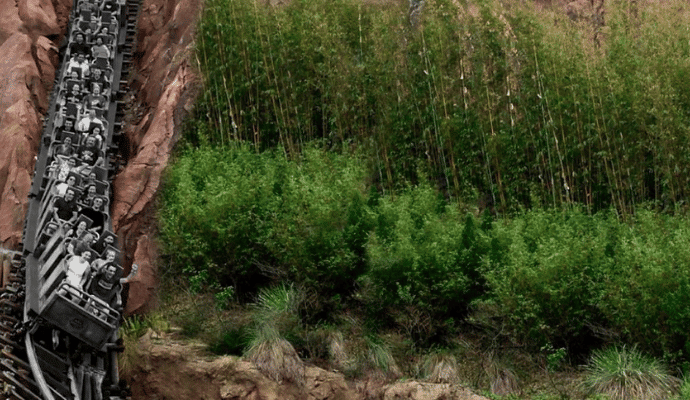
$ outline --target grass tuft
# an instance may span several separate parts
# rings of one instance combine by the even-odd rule
[[[264,327],[259,334],[255,336],[246,354],[248,360],[254,363],[261,372],[270,378],[277,382],[289,381],[300,385],[304,385],[304,365],[293,346],[286,340],[281,337],[278,332],[270,327]]]
[[[458,365],[456,357],[451,354],[435,352],[423,358],[421,369],[422,374],[427,381],[434,383],[458,383]]]
[[[346,370],[349,358],[344,337],[341,332],[335,331],[328,335],[327,341],[328,349],[328,356],[330,361],[337,369],[342,370]]]
[[[516,394],[520,392],[519,378],[513,369],[502,360],[494,356],[491,352],[484,364],[484,372],[490,380],[490,389],[491,393],[501,396],[506,396]]]
[[[140,361],[141,358],[139,346],[139,340],[148,332],[152,331],[159,334],[170,330],[170,325],[163,315],[156,313],[152,313],[145,316],[133,316],[125,319],[119,330],[119,336],[125,349],[118,357],[118,361],[119,375],[124,378],[127,379]]]
[[[394,376],[400,376],[401,372],[393,355],[389,345],[376,336],[370,335],[365,338],[367,349],[367,357],[369,362],[373,367],[382,371],[387,374]]]
[[[689,379],[685,379],[680,386],[679,395],[678,393],[677,399],[680,400],[690,400],[690,381]]]
[[[666,366],[654,358],[644,355],[635,348],[624,347],[613,347],[600,351],[595,351],[589,363],[586,367],[586,376],[583,382],[583,387],[587,392],[605,395],[612,400],[628,400],[635,399],[656,400],[667,399],[678,388],[680,381],[670,373]]]
[[[294,347],[282,336],[295,330],[299,324],[297,314],[302,298],[301,294],[291,286],[282,285],[269,289],[261,290],[254,305],[253,320],[253,325],[250,331],[249,347],[245,355],[263,373],[270,378],[278,382],[287,381],[300,385],[304,385],[304,365]]]

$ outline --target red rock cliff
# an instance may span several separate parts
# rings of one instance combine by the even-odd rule
[[[37,150],[42,127],[42,117],[48,106],[48,95],[51,89],[58,60],[58,53],[54,44],[48,37],[58,41],[64,29],[70,2],[58,0],[0,0],[0,144],[0,219],[0,244],[5,248],[18,249],[21,242],[21,235]]]
[[[156,255],[155,196],[161,185],[161,176],[168,163],[170,155],[179,135],[179,130],[185,110],[192,106],[195,83],[194,75],[187,61],[187,55],[191,48],[194,26],[200,10],[200,0],[145,0],[139,24],[138,45],[138,55],[131,87],[135,96],[126,135],[129,143],[129,159],[127,165],[116,177],[113,183],[114,201],[112,212],[114,227],[120,238],[122,247],[127,258],[126,263],[137,263],[140,267],[139,275],[130,285],[126,312],[144,312],[154,305],[157,272]]]

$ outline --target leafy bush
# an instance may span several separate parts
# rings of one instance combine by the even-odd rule
[[[289,279],[307,289],[320,293],[324,299],[347,295],[354,290],[354,278],[365,269],[364,246],[369,229],[364,183],[364,170],[356,157],[337,156],[318,150],[305,150],[299,162],[290,162],[280,153],[257,154],[246,148],[230,149],[203,148],[183,154],[169,173],[159,218],[164,255],[172,267],[167,273],[174,275],[183,273],[195,289],[209,289],[220,294],[219,301],[228,302],[230,295],[246,301],[261,287],[275,280]]]
[[[264,242],[267,249],[278,264],[285,268],[285,276],[306,291],[319,294],[320,302],[315,311],[322,311],[316,318],[328,318],[325,314],[340,307],[341,299],[346,298],[355,290],[356,277],[365,271],[364,247],[372,224],[373,215],[366,203],[365,171],[358,157],[338,156],[314,149],[303,152],[301,163],[289,163],[284,175],[274,182],[275,196],[280,200],[271,219],[267,221],[267,232]]]
[[[550,345],[566,348],[567,353],[577,357],[604,343],[619,340],[636,344],[650,352],[674,362],[687,359],[690,339],[686,328],[690,322],[687,307],[690,272],[680,266],[690,264],[687,217],[670,217],[643,210],[638,211],[634,220],[627,222],[619,221],[615,213],[588,214],[575,209],[566,212],[535,210],[518,215],[514,219],[495,223],[492,232],[492,248],[501,249],[492,253],[483,272],[489,289],[488,294],[474,304],[479,309],[492,311],[493,315],[506,318],[513,330],[514,337],[537,346]]]
[[[285,162],[268,154],[258,156],[244,149],[234,151],[206,148],[201,150],[193,150],[182,155],[168,174],[162,205],[159,212],[159,222],[164,253],[172,268],[167,272],[174,276],[183,274],[200,288],[219,289],[232,286],[239,297],[247,296],[268,281],[257,266],[257,255],[261,254],[261,265],[273,263],[260,238],[266,235],[265,221],[277,207],[278,198],[273,193],[273,185],[279,170],[285,167]]]
[[[605,293],[601,303],[601,309],[628,343],[637,343],[649,352],[664,356],[670,361],[676,362],[690,355],[690,339],[687,328],[690,324],[690,311],[687,306],[690,302],[690,272],[686,267],[690,262],[690,225],[687,217],[659,215],[648,211],[640,210],[637,214],[633,224],[621,237],[615,250],[614,263],[604,282]]]
[[[480,273],[482,258],[488,251],[488,242],[484,232],[478,227],[474,217],[468,214],[463,220],[457,209],[457,205],[449,205],[437,196],[436,191],[425,185],[400,193],[396,198],[382,198],[376,210],[378,217],[377,225],[367,246],[369,269],[362,279],[369,287],[370,297],[369,302],[373,305],[402,311],[410,307],[429,314],[432,320],[443,320],[453,317],[463,317],[471,300],[483,292],[483,285]],[[434,338],[420,331],[417,340],[427,341]]]
[[[603,295],[602,276],[613,261],[606,254],[609,224],[618,225],[616,218],[600,216],[590,216],[578,210],[568,212],[535,210],[521,215],[510,221],[496,222],[493,232],[497,246],[505,249],[500,258],[491,260],[483,271],[491,291],[484,301],[496,305],[501,309],[500,313],[509,319],[517,337],[525,339],[530,338],[535,345],[554,344],[560,347],[566,345],[576,352],[586,350],[595,343],[588,327],[604,323],[598,306]]]

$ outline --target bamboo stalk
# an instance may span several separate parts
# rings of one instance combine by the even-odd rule
[[[426,70],[425,70],[427,78],[427,85],[429,92],[429,100],[432,106],[432,113],[433,127],[437,151],[440,155],[443,163],[442,167],[444,176],[446,183],[446,187],[450,187],[450,182],[446,172],[448,167],[442,142],[439,135],[440,127],[438,121],[438,113],[435,98],[431,93],[438,95],[438,89],[436,86],[434,70],[428,55],[428,51],[426,45],[424,30],[422,30],[422,37],[424,52],[424,59]],[[433,143],[433,139],[431,139],[431,132],[429,141]]]
[[[548,108],[548,104],[543,84],[535,47],[533,45],[537,82],[538,95],[540,99],[540,105],[544,135],[545,145],[547,152],[547,161],[552,198],[552,204],[554,208],[556,205],[556,194],[555,183],[553,175],[554,175],[551,169],[552,162],[551,157],[551,148],[549,144],[549,139],[546,133],[551,125],[552,119],[551,121],[550,116],[545,108],[544,102]],[[548,114],[549,119],[546,118]]]
[[[568,204],[572,204],[574,201],[571,189],[572,183],[568,179],[571,175],[571,171],[568,164],[563,161],[564,158],[558,147],[558,140],[556,139],[557,148],[562,174],[563,183],[566,195],[566,200]],[[559,107],[559,112],[560,132],[561,140],[565,146],[566,142],[565,131],[564,125],[562,107]],[[555,62],[552,61],[551,65],[555,82],[560,82],[560,80],[556,69]],[[561,99],[560,85],[556,84],[554,85],[557,99]],[[554,136],[555,138],[555,131]]]
[[[613,188],[614,183],[612,181],[611,177],[612,173],[609,167],[609,162],[610,156],[605,155],[603,158],[604,160],[604,167],[606,171],[606,176],[609,183],[609,193],[611,197],[612,204],[617,204],[616,197]],[[591,71],[590,68],[589,63],[585,58],[585,64],[587,73],[589,94],[590,100],[592,102],[593,110],[596,111],[596,107],[597,103],[592,83]],[[594,118],[597,129],[598,137],[602,151],[605,148],[601,133],[601,128],[599,120],[597,115],[594,115]]]
[[[484,131],[482,128],[480,137],[481,139],[482,154],[484,157],[484,166],[486,177],[488,181],[493,204],[496,204],[495,190],[494,186],[493,177],[491,170],[491,165],[487,149],[487,142]],[[461,69],[462,92],[464,111],[463,111],[465,126],[468,126],[468,108],[469,110],[468,96],[469,92],[466,85],[465,78],[465,74],[464,57],[461,57],[460,61]]]

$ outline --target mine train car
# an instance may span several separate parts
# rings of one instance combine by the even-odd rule
[[[119,383],[116,353],[122,350],[118,338],[123,306],[120,291],[125,279],[109,210],[111,191],[109,179],[115,172],[112,160],[122,123],[121,97],[124,90],[123,71],[131,64],[139,3],[122,0],[74,0],[64,44],[60,49],[61,59],[40,145],[23,236],[23,273],[25,281],[22,338],[31,377],[22,382],[19,375],[5,378],[11,382],[13,398],[111,400],[127,398],[127,390]],[[30,389],[29,380],[38,390]]]

